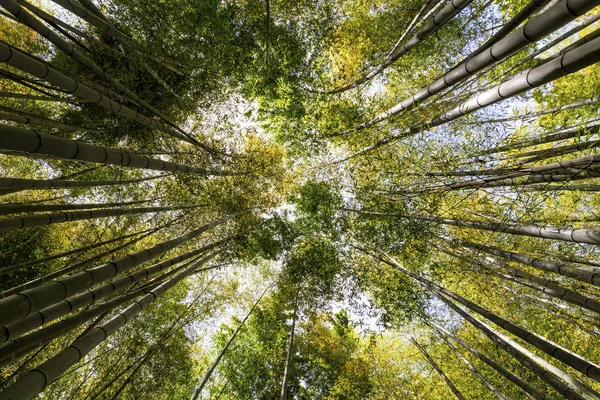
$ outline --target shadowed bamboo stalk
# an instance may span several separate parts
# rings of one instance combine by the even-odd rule
[[[537,170],[533,168],[544,167],[548,164],[539,166],[525,167],[524,165],[532,162],[544,160],[550,158],[554,158],[560,155],[570,154],[595,148],[600,145],[600,140],[597,141],[585,142],[528,152],[524,154],[516,155],[510,158],[528,157],[531,153],[535,156],[519,162],[510,166],[477,170],[463,170],[448,172],[426,172],[421,176],[436,177],[487,177],[481,179],[489,179],[485,182],[493,182],[493,180],[502,180],[517,177],[521,174],[525,176],[528,174],[543,174],[547,175],[551,174],[558,175],[586,173],[591,176],[597,175],[600,168],[593,159],[590,163],[584,165],[580,165],[573,167],[564,167],[559,165],[549,169],[543,168]],[[468,181],[462,181],[449,184],[461,184]]]
[[[520,378],[505,368],[497,362],[481,353],[454,334],[434,322],[429,322],[429,324],[443,334],[451,338],[466,349],[472,354],[477,357],[498,372],[508,380],[517,386],[526,393],[531,396],[536,400],[549,400],[548,397],[538,391],[534,386]]]
[[[0,269],[0,275],[13,271],[48,262],[74,254],[80,253],[113,243],[119,241],[127,239],[131,237],[141,235],[153,231],[153,229],[146,229],[148,230],[139,231],[131,234],[125,235],[112,239],[96,243],[86,246],[63,252],[42,258],[7,266]]]
[[[587,179],[599,177],[600,173],[598,163],[600,156],[592,156],[575,159],[570,159],[554,163],[530,167],[515,168],[507,171],[499,170],[494,173],[482,174],[486,177],[457,181],[443,185],[425,188],[420,190],[421,192],[434,193],[455,190],[459,190],[472,188],[475,189],[508,186],[521,186],[549,182],[558,182]],[[578,161],[583,163],[577,164]]]
[[[128,205],[132,205],[151,202],[154,201],[151,199],[149,200],[144,200],[123,202],[107,203],[87,203],[65,204],[0,204],[0,215],[4,215],[11,214],[31,212],[49,211],[72,210],[79,210],[101,208],[119,207]]]
[[[528,18],[530,17],[540,10],[550,2],[549,0],[534,0],[529,3],[510,20],[506,23],[489,39],[469,56],[468,59],[472,58],[488,49],[494,44],[503,39]]]
[[[466,241],[459,241],[461,245],[499,257],[510,261],[514,261],[540,270],[552,272],[567,277],[575,279],[598,286],[600,285],[600,268],[574,266],[559,262],[545,260],[514,252],[503,250],[499,248]]]
[[[596,29],[596,30],[581,38],[576,41],[568,46],[562,49],[557,53],[547,58],[548,59],[554,58],[559,56],[572,49],[580,46],[583,44],[588,42],[600,36],[600,29]]]
[[[578,243],[600,244],[600,232],[596,229],[545,226],[525,225],[513,223],[501,223],[485,222],[470,220],[459,220],[446,218],[438,219],[434,217],[419,217],[419,219],[425,218],[425,220],[436,221],[443,224],[497,232],[514,234],[549,239],[566,241]],[[596,280],[592,276],[591,281]]]
[[[280,400],[287,400],[288,384],[289,378],[291,373],[291,369],[293,356],[293,346],[298,307],[298,292],[296,295],[296,304],[292,318],[292,323],[287,350],[285,367],[280,396]]]
[[[16,286],[1,293],[0,298],[4,298],[17,293],[40,286],[40,285],[51,282],[52,280],[66,275],[71,272],[75,271],[92,263],[102,259],[107,256],[112,255],[116,252],[134,244],[152,235],[160,230],[162,228],[156,228],[143,235],[128,241],[117,246],[73,264],[70,264],[58,270],[20,285]]]
[[[514,187],[516,191],[524,190],[531,185],[537,185],[547,183],[556,183],[565,182],[565,183],[596,178],[600,177],[600,172],[585,170],[576,170],[570,174],[566,174],[548,175],[549,174],[527,176],[520,178],[513,178],[498,180],[491,180],[474,185],[460,185],[462,186],[449,189],[444,187],[436,187],[422,190],[422,192],[433,193],[439,193],[454,190],[458,191],[463,190],[483,189],[503,187]]]
[[[23,318],[43,308],[48,307],[85,290],[95,285],[106,281],[118,275],[159,256],[189,241],[198,237],[203,233],[249,211],[247,210],[232,215],[224,217],[204,225],[185,234],[135,253],[120,258],[116,260],[43,285],[32,289],[27,290],[0,300],[0,326],[4,326]]]
[[[600,185],[566,185],[552,185],[536,186],[523,188],[520,190],[527,191],[545,191],[549,192],[556,191],[576,191],[591,192],[595,192],[600,191]]]
[[[14,217],[0,218],[0,232],[4,232],[32,227],[43,226],[82,220],[89,220],[116,216],[146,214],[160,212],[184,210],[199,208],[205,205],[200,205],[178,206],[169,207],[169,206],[126,208],[116,208],[95,210],[67,211],[48,214],[38,214],[19,216]]]
[[[564,155],[593,149],[600,146],[600,140],[595,140],[593,141],[589,141],[553,147],[548,149],[543,149],[531,151],[515,156],[515,158],[523,158],[528,157],[524,160],[520,161],[520,164],[526,164],[546,159]]]
[[[24,0],[16,0],[19,4],[56,29],[62,29],[62,32],[68,31],[87,41],[87,43],[92,44],[109,52],[117,57],[122,57],[135,62],[134,57],[113,47],[78,29],[68,24],[28,2]],[[84,48],[89,52],[86,46],[80,46]],[[73,40],[72,35],[69,37]]]
[[[471,58],[468,58],[450,71],[423,89],[367,122],[357,126],[354,130],[364,129],[412,107],[417,103],[422,101],[463,80],[487,67],[507,58],[528,45],[541,39],[594,8],[600,1],[596,0],[581,2],[573,0],[562,0],[544,12],[537,15],[516,31],[490,46],[487,50]],[[340,133],[343,134],[351,132],[349,131]]]
[[[410,337],[410,340],[418,349],[425,357],[427,361],[436,371],[443,379],[446,384],[457,398],[460,400],[466,400],[462,394],[444,372],[433,359],[426,351],[417,341],[414,337]]]
[[[51,90],[62,94],[67,94],[66,92],[58,88],[52,87],[52,85],[41,82],[40,80],[35,78],[31,78],[13,73],[5,69],[0,68],[0,76],[13,81],[38,93],[42,94],[46,96],[52,96],[56,97],[57,94],[51,93],[47,90]],[[1,43],[5,43],[4,42],[0,40]]]
[[[533,59],[547,50],[555,46],[566,39],[589,26],[594,23],[600,19],[600,14],[595,14],[597,15],[592,16],[580,24],[566,32],[558,37],[521,60],[516,64],[504,72],[509,73],[522,65],[528,61]]]
[[[185,318],[190,312],[195,304],[199,301],[213,281],[212,278],[203,289],[188,305],[169,326],[162,333],[158,340],[156,340],[144,354],[136,359],[124,370],[129,371],[136,363],[137,365],[135,368],[115,392],[111,398],[111,400],[115,400],[119,398],[122,392],[133,379],[140,370],[157,352],[164,343],[178,330],[184,327],[200,316],[198,314]],[[112,381],[105,385],[103,387],[99,392],[95,393],[94,398],[96,398],[113,384],[116,379],[113,379]]]
[[[453,351],[463,362],[467,367],[499,400],[507,400],[505,396],[493,385],[489,382],[486,378],[454,345],[444,337],[442,337],[447,344]]]
[[[413,33],[417,26],[417,25],[426,20],[434,14],[439,8],[443,6],[444,2],[437,0],[426,0],[422,5],[414,17],[403,32],[399,39],[397,41],[394,46],[387,54],[385,58],[386,59],[396,52],[396,51],[404,42],[405,37],[410,34]],[[430,8],[427,10],[428,6]]]
[[[35,101],[53,102],[72,103],[80,103],[85,101],[78,99],[72,99],[55,97],[45,96],[40,96],[28,94],[8,92],[4,91],[0,91],[0,97],[6,98],[10,98],[25,99]]]
[[[203,168],[171,162],[136,154],[128,150],[111,148],[93,145],[81,142],[36,132],[31,130],[0,124],[0,149],[50,156],[61,159],[68,159],[134,168],[205,175],[230,176],[242,175],[238,173],[210,168]]]
[[[124,294],[116,297],[95,307],[88,308],[73,316],[61,320],[53,324],[28,334],[15,339],[8,343],[0,345],[0,367],[4,366],[17,361],[37,347],[49,343],[54,339],[65,334],[90,321],[113,310],[135,298],[139,297],[149,292],[154,287],[150,286],[149,288],[144,287]]]
[[[57,35],[39,20],[34,17],[13,0],[0,0],[0,4],[11,13],[20,21],[38,33],[52,43],[69,56],[86,67],[102,81],[107,83],[118,91],[155,114],[160,116],[164,120],[171,126],[176,128],[177,132],[187,138],[187,141],[167,127],[159,127],[158,129],[191,143],[198,143],[186,133],[178,128],[158,111],[147,103],[121,83],[117,81],[109,74],[88,58],[76,50],[74,47]]]
[[[60,72],[57,69],[39,61],[14,47],[0,42],[0,62],[3,62],[17,69],[30,74],[60,88],[68,93],[86,100],[106,109],[110,112],[135,121],[151,128],[161,131],[191,144],[198,144],[195,140],[168,125],[161,123],[126,106],[113,100],[105,95],[83,84],[76,82],[75,80]]]
[[[117,186],[154,180],[169,176],[169,174],[162,174],[154,176],[133,179],[113,180],[81,180],[77,181],[73,180],[55,179],[44,180],[42,179],[32,179],[12,178],[4,177],[0,178],[0,196],[27,190],[40,190],[51,189],[70,188],[89,187],[112,186]]]
[[[565,140],[597,134],[600,128],[597,117],[579,124],[565,128],[562,128],[551,131],[538,136],[531,137],[506,145],[499,146],[483,151],[478,154],[470,156],[470,158],[510,151],[536,146],[542,144]],[[517,157],[524,156],[522,153],[515,156]],[[550,149],[543,149],[538,151],[544,151]]]
[[[94,14],[98,17],[106,21],[108,20],[103,14],[99,8],[90,0],[78,0],[79,3],[88,10]]]
[[[76,4],[69,0],[51,0],[55,3],[62,7],[69,12],[81,18],[90,24],[101,30],[105,33],[113,37],[117,40],[125,43],[129,46],[142,53],[146,51],[140,44],[130,37],[123,33],[111,24],[94,14],[89,12],[84,8]],[[179,64],[168,58],[154,54],[152,54],[152,59],[163,66],[181,74],[184,74],[177,70],[174,65]]]
[[[599,61],[600,61],[600,37],[570,51],[559,57],[531,68],[503,83],[476,96],[454,108],[446,111],[432,119],[414,125],[406,129],[402,129],[398,132],[379,141],[337,162],[337,163],[351,159],[388,144],[435,127],[440,126],[469,114],[525,92],[529,90],[576,72]],[[477,60],[478,55],[470,61]]]
[[[565,398],[573,400],[584,400],[585,398],[562,382],[562,379],[569,383],[574,387],[585,392],[593,398],[598,399],[597,394],[570,375],[546,362],[530,353],[513,341],[504,336],[499,334],[483,323],[476,319],[438,292],[434,292],[436,296],[475,327],[503,349],[524,366],[533,372]],[[537,364],[541,362],[543,366]],[[549,368],[553,371],[551,371],[545,368]]]
[[[494,154],[508,151],[521,149],[546,143],[550,143],[575,138],[581,136],[597,134],[600,127],[600,125],[582,126],[577,124],[577,126],[564,129],[559,129],[546,134],[534,137],[504,146],[499,146],[481,153],[480,155]],[[523,155],[519,154],[519,158]],[[543,151],[543,149],[538,151]]]
[[[220,251],[216,251],[186,269],[174,277],[167,280],[106,322],[95,328],[75,341],[69,346],[53,357],[28,373],[6,389],[0,393],[0,399],[5,400],[13,398],[17,395],[22,399],[30,399],[42,391],[50,384],[61,376],[70,367],[76,364],[91,351],[116,331],[125,325],[172,287],[193,273],[201,266],[217,255]]]
[[[549,355],[579,371],[585,375],[597,381],[600,381],[600,367],[585,359],[575,353],[556,344],[551,342],[547,339],[534,333],[530,332],[511,322],[451,291],[446,289],[441,286],[410,271],[403,267],[389,256],[385,255],[390,261],[379,258],[382,261],[416,280],[435,293],[439,293],[449,297],[465,306],[471,310],[481,315],[490,321]]]
[[[509,279],[525,285],[548,295],[600,314],[600,302],[576,292],[576,291],[566,288],[555,282],[547,279],[530,274],[520,269],[514,268],[509,265],[494,260],[495,269],[485,265],[481,262],[478,264],[489,270],[495,275],[505,279]],[[469,248],[469,243],[459,240],[458,243],[466,248]],[[459,258],[464,258],[452,252],[448,251],[446,253]],[[527,284],[521,281],[521,279],[531,282],[533,285]]]
[[[527,112],[523,114],[502,118],[481,121],[477,121],[476,124],[491,124],[534,119],[544,115],[555,114],[572,109],[582,107],[593,105],[597,104],[600,100],[597,96],[593,98],[582,100],[556,107],[541,110],[533,112]],[[471,124],[471,122],[466,121],[465,124]]]
[[[222,245],[228,242],[231,238],[227,238],[201,247],[197,249],[137,271],[130,273],[123,277],[108,282],[100,286],[93,288],[61,301],[49,307],[37,311],[20,320],[10,324],[5,327],[3,335],[0,335],[0,344],[5,343],[21,335],[75,311],[80,308],[90,306],[100,299],[109,296],[118,291],[146,279],[161,272],[170,267],[181,263]],[[174,273],[184,267],[181,266],[170,273]]]
[[[273,285],[273,283],[266,288],[254,303],[253,305],[242,321],[240,323],[216,358],[212,365],[210,366],[199,385],[195,388],[190,400],[195,400],[197,399],[210,378],[212,374],[220,362],[227,350],[233,342],[235,338],[248,319],[251,315],[254,310],[258,305],[260,301],[267,292]]]
[[[329,94],[334,94],[343,92],[354,88],[368,81],[382,72],[388,67],[426,39],[433,34],[472,2],[472,0],[452,0],[443,8],[424,26],[415,34],[411,38],[391,52],[381,64],[374,68],[364,76],[352,83],[340,88],[327,92]]]
[[[55,129],[60,129],[66,131],[100,133],[104,133],[105,129],[90,128],[70,125],[52,119],[46,118],[0,105],[0,110],[5,112],[0,112],[0,119],[36,126],[43,126]]]
[[[382,217],[393,217],[405,219],[413,219],[435,223],[484,230],[501,233],[507,233],[526,236],[579,243],[600,244],[600,231],[597,229],[528,225],[508,222],[504,223],[498,222],[491,222],[460,219],[445,218],[426,215],[417,215],[413,216],[398,214],[381,212],[350,209],[346,208],[343,210],[360,214]],[[590,276],[590,283],[594,280],[593,276]]]
[[[31,54],[25,54],[30,58],[43,65],[50,67],[54,70],[66,76],[79,84],[82,84],[91,88],[100,93],[109,94],[113,100],[123,101],[127,99],[115,91],[110,91],[102,85],[87,78],[64,69],[49,63],[43,59]],[[41,79],[28,78],[20,75],[13,74],[0,68],[0,74],[39,93],[49,96],[57,97],[57,96],[44,90],[39,89],[40,87],[60,93],[63,95],[73,95],[65,90],[49,84],[43,83]],[[82,100],[81,98],[75,98],[74,103],[89,103],[93,101]],[[10,47],[10,44],[0,40],[2,44]]]

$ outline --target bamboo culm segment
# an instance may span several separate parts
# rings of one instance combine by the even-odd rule
[[[506,151],[519,149],[546,143],[573,138],[578,136],[597,134],[600,129],[600,125],[595,125],[584,127],[579,126],[558,130],[552,133],[528,139],[509,145],[497,147],[481,153],[479,154],[484,155],[493,154]]]
[[[548,0],[534,0],[529,3],[518,13],[499,30],[487,41],[471,54],[468,58],[472,58],[486,50],[494,44],[505,38],[510,32],[516,28],[528,18],[541,9],[551,1]]]
[[[448,377],[433,359],[419,343],[415,339],[411,337],[410,340],[426,358],[428,362],[436,371],[443,379],[444,381],[451,390],[457,399],[462,400],[466,400],[462,394]]]
[[[161,243],[136,253],[125,256],[113,261],[40,286],[32,289],[27,290],[0,300],[0,326],[5,326],[41,309],[50,306],[100,283],[104,282],[118,275],[159,256],[180,245],[198,237],[203,233],[219,225],[227,222],[240,214],[238,213],[212,222],[178,237]]]
[[[16,270],[36,265],[54,260],[60,258],[90,250],[122,240],[135,236],[140,235],[153,231],[152,229],[142,231],[122,236],[97,243],[52,255],[38,259],[16,264],[10,265],[1,269],[0,270],[0,275]]]
[[[21,216],[4,218],[0,218],[0,232],[3,232],[31,227],[42,226],[81,220],[86,220],[110,217],[114,216],[133,215],[169,211],[192,209],[200,207],[203,205],[189,205],[191,206],[168,207],[151,207],[129,208],[119,208],[85,211],[87,210],[59,212],[50,214],[38,214]]]
[[[70,331],[95,318],[107,312],[111,311],[133,299],[149,292],[153,287],[137,289],[117,297],[99,305],[85,310],[77,314],[61,320],[49,326],[20,337],[10,342],[0,346],[0,367],[4,366],[20,359],[20,357],[26,354],[37,346],[44,344],[65,333]]]
[[[78,210],[100,208],[119,207],[127,205],[131,205],[149,202],[153,200],[140,200],[138,201],[108,203],[91,203],[69,204],[0,204],[0,215],[12,214],[30,212],[72,210]],[[0,178],[0,185],[3,178]]]
[[[0,298],[4,298],[9,296],[29,289],[34,288],[51,281],[54,279],[64,276],[83,267],[89,266],[90,264],[100,260],[107,256],[112,255],[116,252],[136,243],[156,233],[159,229],[153,229],[153,230],[143,235],[128,241],[124,243],[76,263],[68,265],[58,270],[7,290],[0,294]]]
[[[444,340],[457,356],[457,357],[461,359],[466,366],[499,400],[508,400],[501,392],[486,379],[483,375],[453,344],[444,337],[443,338]]]
[[[495,269],[493,273],[505,279],[509,278],[509,279],[513,280],[513,278],[522,279],[533,283],[538,290],[548,295],[579,306],[594,312],[600,313],[600,302],[586,296],[580,294],[570,289],[564,287],[553,281],[533,275],[521,270],[502,263],[496,263],[500,268],[497,272]]]
[[[217,251],[205,257],[179,274],[163,283],[113,317],[108,321],[93,329],[78,339],[58,354],[31,371],[5,390],[0,393],[0,400],[5,400],[17,398],[22,399],[30,399],[45,389],[45,387],[60,377],[68,368],[77,363],[86,355],[116,331],[125,325],[148,306],[172,287],[190,275],[201,265],[207,262],[219,253]]]
[[[88,10],[69,0],[51,0],[55,3],[59,5],[68,11],[81,18],[93,26],[112,36],[119,41],[125,43],[139,51],[144,51],[141,45],[131,38],[106,21],[92,13],[88,12]],[[174,68],[169,61],[172,61],[153,53],[152,59],[170,69]]]
[[[52,84],[68,93],[83,99],[104,108],[110,112],[135,121],[152,128],[166,133],[179,139],[191,143],[195,143],[190,138],[169,126],[155,120],[115,101],[86,85],[80,83],[60,72],[56,69],[45,64],[11,46],[4,43],[0,43],[0,61],[20,70]]]
[[[228,240],[222,240],[216,242],[178,256],[153,265],[144,269],[130,273],[123,277],[113,280],[95,288],[87,290],[74,296],[68,298],[49,307],[37,311],[24,318],[4,327],[4,334],[0,336],[0,344],[4,343],[16,337],[56,319],[73,312],[80,308],[88,306],[105,297],[109,296],[118,291],[157,274],[170,267],[190,259],[224,244]],[[3,357],[0,347],[0,358]]]
[[[70,44],[57,35],[41,22],[30,14],[17,3],[13,0],[0,0],[0,4],[23,23],[33,29],[52,43],[76,61],[84,65],[103,82],[106,82],[118,91],[142,106],[146,108],[174,126],[170,121],[163,117],[161,113],[115,79],[93,62],[78,51]],[[158,124],[160,130],[176,137],[189,143],[194,143],[184,132],[177,128],[175,132],[169,125]]]
[[[35,101],[55,102],[74,103],[81,102],[81,100],[55,97],[47,96],[40,96],[28,94],[11,92],[0,91],[0,97],[9,98],[13,98],[30,100]]]
[[[579,25],[568,31],[563,34],[549,43],[543,46],[520,61],[508,70],[507,69],[507,73],[515,69],[522,65],[528,61],[533,59],[547,50],[553,47],[567,38],[582,30],[600,19],[600,15],[596,15],[591,17]]]
[[[101,133],[105,131],[104,129],[89,128],[76,126],[65,124],[55,120],[38,116],[28,113],[2,106],[0,106],[0,120],[11,121],[23,124],[37,126],[43,126],[66,131],[83,132]]]
[[[586,400],[580,395],[562,382],[558,376],[548,371],[540,366],[533,360],[524,353],[520,351],[498,335],[487,326],[476,319],[438,292],[434,292],[436,296],[462,317],[471,324],[487,336],[495,343],[505,350],[510,355],[531,371],[537,375],[559,393],[566,398],[570,400]]]
[[[433,322],[429,322],[434,328],[451,338],[466,349],[475,356],[487,364],[525,392],[530,395],[536,400],[549,400],[548,397],[539,392],[538,390],[529,383],[514,374],[492,359],[486,356],[446,329]]]
[[[579,243],[600,244],[600,231],[596,229],[546,226],[525,225],[513,223],[504,223],[484,222],[469,220],[460,220],[443,218],[439,219],[434,217],[420,217],[432,221],[437,220],[439,223],[461,227],[467,227],[477,229],[535,237]],[[595,283],[598,277],[592,276],[590,280]]]
[[[205,375],[200,383],[194,390],[191,400],[196,400],[200,394],[216,368],[229,347],[233,342],[239,332],[251,315],[254,310],[258,305],[260,301],[268,290],[273,286],[269,285],[263,292],[255,302],[249,311],[231,336],[228,341],[219,354],[211,366],[207,371]]]
[[[514,261],[544,271],[548,271],[598,286],[600,286],[600,268],[574,266],[563,263],[545,260],[518,253],[500,249],[495,247],[487,246],[471,242],[461,241],[461,244],[469,247],[510,261]]]
[[[380,217],[393,217],[405,219],[413,218],[417,220],[425,221],[460,227],[465,227],[502,233],[506,233],[548,239],[591,244],[600,244],[600,231],[597,229],[528,225],[507,222],[503,223],[437,217],[428,215],[417,215],[413,216],[398,214],[381,212],[349,209],[344,210],[369,216],[370,215]],[[596,281],[596,277],[590,276],[590,283]]]
[[[32,154],[38,154],[63,159],[68,159],[134,168],[173,172],[179,172],[191,174],[225,176],[236,176],[242,174],[210,168],[203,168],[165,161],[137,154],[129,150],[104,147],[58,137],[21,128],[0,124],[0,149],[16,151]]]
[[[359,125],[356,129],[362,129],[375,124],[391,116],[399,113],[459,82],[493,64],[508,57],[528,45],[541,39],[597,6],[600,2],[599,0],[586,1],[572,0],[561,0],[545,12],[534,17],[518,30],[492,45],[485,51],[463,62],[446,74],[410,97],[364,124]]]
[[[490,321],[508,331],[551,356],[581,372],[587,376],[597,381],[600,381],[600,367],[586,360],[569,350],[561,347],[540,336],[526,330],[515,324],[470,301],[463,297],[411,272],[394,262],[386,262],[390,265],[420,282],[431,290],[449,297],[467,307],[471,310],[481,315]]]
[[[434,127],[440,126],[474,112],[555,80],[568,75],[600,61],[600,37],[599,37],[552,60],[529,69],[509,80],[476,96],[456,107],[443,113],[432,119],[412,126],[386,138],[380,140],[374,144],[363,149],[346,158],[345,160],[361,155],[390,143],[421,132]],[[488,54],[485,52],[480,55]]]
[[[472,2],[472,0],[452,0],[435,15],[432,19],[407,41],[401,45],[386,58],[383,63],[378,66],[363,77],[353,83],[329,92],[331,94],[343,92],[356,87],[366,82],[376,76],[412,49],[418,45],[435,32]]]
[[[162,174],[154,176],[133,179],[113,180],[82,180],[48,179],[49,180],[37,179],[9,178],[9,177],[0,178],[0,195],[4,195],[26,190],[42,190],[49,189],[72,188],[87,187],[110,186],[116,186],[149,181],[169,176],[169,174]]]

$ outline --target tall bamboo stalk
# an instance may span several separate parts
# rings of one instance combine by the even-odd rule
[[[5,326],[4,335],[0,336],[0,344],[5,343],[10,340],[56,319],[73,312],[80,308],[88,306],[105,297],[109,296],[118,291],[157,274],[170,267],[192,258],[225,244],[230,239],[225,239],[201,247],[197,249],[137,271],[130,273],[123,277],[108,282],[104,284],[67,298],[49,307],[44,308],[37,311],[20,320],[14,322]]]
[[[32,75],[49,83],[58,87],[68,93],[81,98],[85,100],[96,104],[110,112],[135,121],[151,128],[161,131],[191,144],[198,144],[195,140],[168,125],[153,119],[117,102],[98,91],[90,87],[80,83],[60,72],[55,68],[46,63],[41,62],[14,47],[0,42],[0,62],[3,62],[19,70]]]
[[[128,208],[117,208],[94,210],[67,211],[48,214],[36,214],[4,218],[0,218],[0,232],[3,232],[39,226],[44,226],[82,220],[87,220],[117,216],[145,214],[169,211],[188,210],[205,206],[203,205],[190,205],[188,206],[164,206],[150,207]]]
[[[448,4],[437,13],[431,20],[409,39],[401,45],[396,47],[386,58],[381,64],[372,69],[364,76],[348,85],[333,90],[326,93],[332,94],[341,93],[354,88],[368,81],[382,72],[400,58],[421,43],[427,38],[432,35],[472,2],[472,0],[450,0]]]
[[[427,279],[415,274],[403,267],[389,256],[385,255],[390,261],[379,258],[382,261],[418,281],[433,292],[442,294],[462,304],[471,310],[481,315],[487,319],[542,351],[577,370],[596,381],[600,381],[600,367],[573,352],[558,345],[541,336],[527,330],[497,315],[457,294],[438,285]]]
[[[534,386],[520,378],[492,359],[486,356],[468,344],[457,336],[441,326],[434,322],[429,322],[429,324],[443,334],[451,338],[481,360],[498,372],[508,380],[517,386],[527,394],[531,396],[536,400],[546,400],[549,398],[538,391]]]
[[[545,12],[535,16],[515,32],[495,43],[486,50],[460,63],[450,71],[413,95],[367,122],[357,126],[355,130],[364,129],[412,107],[416,104],[450,87],[487,67],[507,58],[528,45],[541,39],[597,6],[600,2],[596,0],[581,2],[573,0],[561,0]]]
[[[161,243],[136,253],[127,255],[116,260],[75,274],[35,288],[27,290],[0,300],[0,326],[4,327],[9,324],[25,317],[43,308],[50,306],[78,293],[82,292],[96,284],[104,282],[114,277],[120,273],[126,272],[139,265],[157,257],[199,236],[209,230],[249,211],[247,210],[233,215],[224,217],[204,225],[183,235]],[[5,327],[1,331],[6,332]]]
[[[50,384],[57,379],[71,366],[76,364],[91,351],[116,331],[125,325],[168,290],[193,273],[199,267],[217,255],[220,251],[216,251],[186,269],[174,277],[169,279],[114,316],[110,320],[95,328],[85,335],[75,341],[69,346],[53,357],[28,373],[6,389],[0,393],[0,400],[7,400],[18,396],[22,399],[30,399],[42,391]]]
[[[457,399],[461,400],[466,400],[462,394],[439,366],[433,359],[426,351],[417,341],[415,338],[411,337],[410,340],[426,358],[428,363],[430,364],[443,379],[446,384],[451,390]]]
[[[149,181],[162,178],[170,174],[161,174],[158,175],[133,179],[111,180],[80,180],[50,179],[46,180],[42,179],[29,179],[4,177],[0,178],[0,196],[27,190],[43,190],[48,189],[71,188],[89,187],[112,186],[118,186]]]
[[[240,175],[239,173],[209,168],[203,168],[161,160],[140,155],[125,149],[118,149],[98,146],[45,134],[26,129],[0,124],[0,149],[50,156],[61,159],[68,159],[134,168],[205,175],[230,176]]]
[[[292,362],[293,354],[293,343],[294,339],[296,322],[297,314],[298,302],[296,297],[296,306],[292,318],[292,323],[287,350],[286,360],[282,385],[281,389],[280,400],[286,400],[287,398],[289,378],[290,378]]]
[[[227,350],[233,342],[235,338],[248,319],[251,315],[254,310],[258,305],[260,301],[267,292],[273,285],[269,285],[262,293],[254,303],[253,305],[242,321],[240,323],[214,361],[205,374],[202,380],[199,385],[195,387],[194,391],[191,397],[191,400],[196,400],[199,396],[205,386],[208,382],[214,371],[220,362]]]
[[[345,161],[361,155],[393,142],[435,127],[440,126],[474,112],[555,80],[568,75],[600,61],[600,37],[597,38],[558,57],[529,69],[507,81],[474,97],[458,106],[446,111],[431,119],[411,126],[383,139],[365,148],[338,162]],[[480,56],[476,56],[470,61],[475,61]],[[558,6],[569,0],[562,0]],[[480,57],[489,53],[483,52]],[[493,51],[495,45],[489,49]],[[362,126],[366,127],[372,124]]]

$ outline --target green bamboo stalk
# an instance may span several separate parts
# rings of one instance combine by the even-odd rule
[[[0,399],[5,400],[13,398],[18,395],[22,399],[30,399],[45,389],[45,387],[60,377],[70,366],[74,365],[117,330],[124,326],[169,289],[192,274],[199,266],[207,262],[220,252],[216,251],[186,269],[179,274],[163,283],[103,324],[95,328],[56,355],[33,370],[0,393]]]
[[[114,261],[89,269],[44,285],[15,294],[0,300],[0,326],[4,327],[9,324],[25,317],[43,308],[48,307],[76,294],[80,293],[96,284],[104,282],[120,274],[128,271],[177,247],[198,237],[203,233],[215,227],[225,223],[238,216],[246,214],[250,209],[233,215],[224,217],[204,225],[185,234],[135,253],[120,258]],[[4,330],[0,329],[0,333]]]
[[[161,160],[140,155],[124,149],[118,149],[98,146],[45,134],[26,129],[0,124],[0,149],[8,150],[54,157],[61,159],[68,159],[127,167],[173,172],[180,172],[192,174],[227,176],[242,175],[238,173],[209,168],[203,168]]]

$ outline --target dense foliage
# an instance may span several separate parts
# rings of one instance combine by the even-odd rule
[[[599,1],[443,0],[334,0],[330,1],[230,0],[0,0],[0,399],[22,399],[292,399],[600,399],[600,231],[597,227],[600,202],[599,109],[600,74]]]

